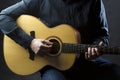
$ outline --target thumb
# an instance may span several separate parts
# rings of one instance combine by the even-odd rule
[[[102,46],[103,45],[103,41],[100,41],[99,46]]]

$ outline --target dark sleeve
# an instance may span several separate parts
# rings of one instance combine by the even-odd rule
[[[104,46],[110,45],[109,44],[109,36],[108,25],[107,21],[106,16],[105,8],[103,3],[102,0],[96,0],[95,6],[94,9],[94,20],[93,24],[95,24],[95,26],[96,34],[95,32],[96,38],[94,40],[93,44],[97,44],[98,45],[100,41],[103,41],[104,42]]]
[[[39,6],[38,5],[40,0],[23,0],[19,2],[1,11],[0,16],[0,28],[3,33],[8,36],[16,42],[25,48],[28,48],[33,38],[25,33],[16,23],[16,19],[21,15],[23,14],[27,14],[35,16],[37,16],[37,11]]]

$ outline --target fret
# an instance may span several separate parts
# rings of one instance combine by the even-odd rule
[[[62,51],[60,52],[67,53],[83,53],[87,51],[88,47],[95,47],[99,48],[100,53],[103,54],[120,54],[120,47],[113,47],[103,46],[101,47],[97,45],[93,45],[81,44],[77,44],[67,43],[63,43],[62,46]]]
[[[86,51],[87,51],[87,49],[88,47],[92,47],[96,45],[90,45],[78,44],[73,44],[67,43],[63,43],[62,46],[62,52],[70,52],[68,53],[78,52],[82,53]]]
[[[111,54],[120,54],[120,47],[104,47],[102,51],[102,53]]]

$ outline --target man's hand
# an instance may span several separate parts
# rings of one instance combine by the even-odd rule
[[[52,46],[53,43],[48,40],[40,39],[33,39],[30,46],[34,53],[37,54],[39,52],[46,53],[50,52],[50,50]]]
[[[85,58],[88,60],[92,60],[98,58],[100,55],[98,48],[96,47],[92,48],[94,47],[88,47],[88,51],[86,52],[85,53]],[[102,40],[99,44],[99,46],[102,46],[103,44]]]

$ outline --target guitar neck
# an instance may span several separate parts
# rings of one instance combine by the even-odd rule
[[[120,52],[120,47],[113,47],[105,46],[101,46],[101,47],[97,45],[92,45],[78,44],[73,44],[67,43],[63,43],[62,46],[62,52],[65,53],[83,53],[87,51],[88,47],[97,47],[99,50],[101,54],[116,54],[114,55],[118,54],[119,56]]]

